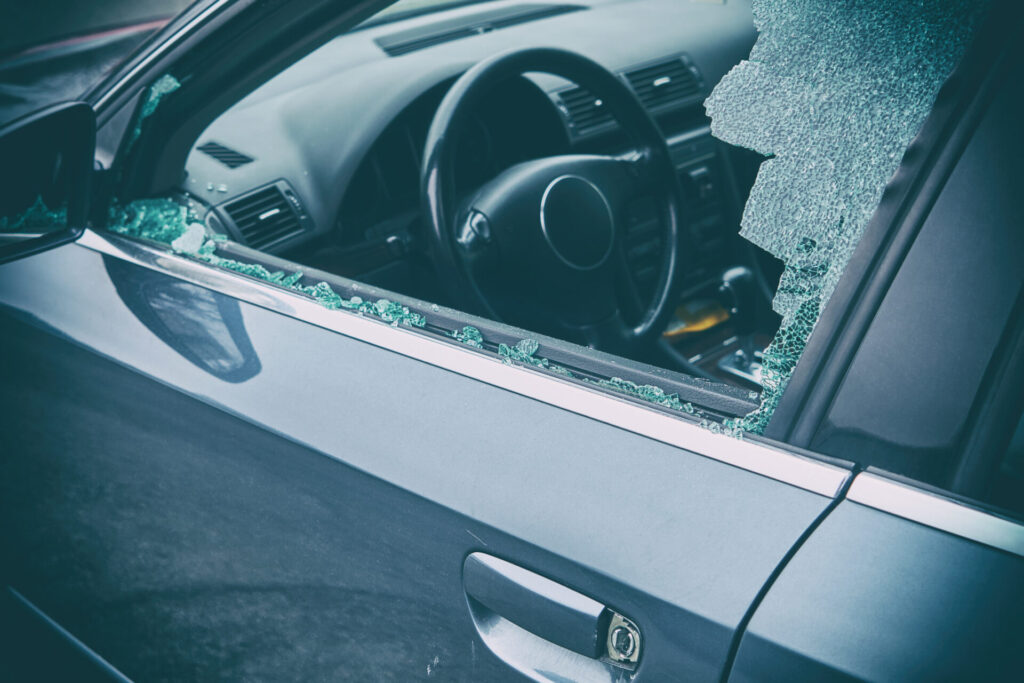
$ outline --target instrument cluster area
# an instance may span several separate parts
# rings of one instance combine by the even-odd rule
[[[335,224],[336,238],[340,244],[349,245],[377,238],[396,229],[413,229],[419,210],[420,174],[424,144],[433,115],[450,82],[423,95],[397,117],[380,136],[363,160],[346,189]],[[466,191],[474,189],[513,164],[564,150],[566,143],[559,123],[543,92],[527,79],[516,78],[495,89],[479,104],[457,142],[455,186]]]
[[[450,80],[424,93],[392,120],[366,153],[345,189],[332,228],[321,237],[285,254],[290,258],[314,267],[426,299],[437,298],[436,277],[426,260],[420,205],[420,175],[424,145],[433,115],[450,84]],[[558,115],[545,93],[528,78],[515,78],[502,83],[480,101],[456,142],[455,186],[458,193],[469,193],[515,163],[567,150],[568,141]]]

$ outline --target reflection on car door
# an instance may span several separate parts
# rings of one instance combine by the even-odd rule
[[[875,473],[859,474],[846,499],[828,516],[787,565],[755,613],[742,640],[729,681],[856,680],[889,681],[978,680],[1017,681],[1022,667],[1024,578],[1024,527]]]
[[[628,670],[602,659],[610,614],[636,625],[640,680],[719,678],[740,622],[781,559],[833,502],[848,474],[845,469],[715,434],[655,411],[492,359],[465,348],[344,312],[325,311],[303,297],[115,236],[86,232],[79,241],[0,266],[3,469],[0,491],[6,582],[27,601],[129,677],[144,679],[270,679],[613,680],[628,677]],[[470,587],[466,559],[473,553],[486,567]],[[231,359],[246,373],[223,371]]]

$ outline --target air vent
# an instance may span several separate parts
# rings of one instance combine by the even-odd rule
[[[645,107],[650,111],[671,105],[678,105],[702,96],[702,89],[698,77],[691,69],[686,58],[676,58],[670,61],[631,70],[625,74],[629,83]]]
[[[570,125],[577,134],[584,134],[604,126],[613,122],[613,118],[603,101],[593,95],[583,87],[573,87],[558,94],[568,115]]]
[[[444,43],[516,25],[585,9],[582,5],[521,4],[439,22],[377,38],[376,42],[389,56],[399,56]]]
[[[224,210],[234,223],[242,240],[249,246],[257,249],[265,247],[302,231],[302,225],[296,209],[297,197],[292,201],[278,185],[271,185],[225,205]]]
[[[199,151],[215,159],[229,168],[233,169],[246,164],[253,162],[253,158],[225,146],[216,142],[210,141],[196,148]]]

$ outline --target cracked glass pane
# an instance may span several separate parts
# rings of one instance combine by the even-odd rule
[[[723,77],[705,103],[715,137],[771,157],[762,164],[744,211],[741,235],[783,261],[785,266],[772,307],[783,317],[781,327],[764,354],[762,406],[737,424],[757,434],[765,429],[825,305],[833,291],[904,152],[924,122],[940,88],[963,53],[988,3],[980,0],[889,2],[878,0],[825,3],[818,0],[754,0],[753,13],[759,36],[748,58]]]

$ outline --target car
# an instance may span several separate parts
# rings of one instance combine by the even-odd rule
[[[435,680],[492,681],[1017,680],[1024,665],[1024,260],[1024,208],[1020,205],[1022,18],[1014,3],[850,4],[883,19],[855,27],[877,40],[839,45],[855,9],[816,14],[812,3],[567,0],[554,3],[346,0],[201,0],[170,21],[82,100],[51,105],[0,127],[0,158],[9,166],[0,203],[0,492],[3,652],[10,678],[24,680]],[[855,240],[793,231],[795,250],[744,240],[757,218],[778,207],[797,224],[832,206],[809,188],[821,163],[771,146],[826,127],[870,150],[878,110],[905,136],[878,167],[885,171]],[[878,81],[839,119],[785,126],[797,78],[771,91],[742,86],[744,73],[772,66],[769,41],[801,39],[806,50],[842,49],[846,75],[919,56],[884,41],[907,28],[941,58],[891,73],[893,109],[872,109]],[[764,209],[768,179],[795,159],[801,181]],[[772,125],[752,127],[746,94],[759,96]]]

